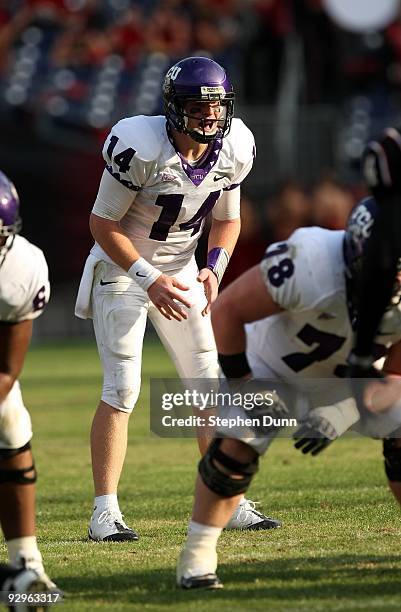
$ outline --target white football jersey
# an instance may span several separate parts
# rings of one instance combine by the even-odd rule
[[[132,240],[140,255],[164,272],[171,272],[183,268],[190,260],[195,250],[206,216],[214,209],[218,209],[218,201],[224,193],[236,188],[248,174],[252,166],[255,153],[254,139],[251,132],[240,119],[233,119],[230,132],[224,139],[216,139],[209,147],[204,157],[193,167],[177,153],[169,137],[164,116],[136,116],[121,120],[113,128],[106,140],[103,151],[107,169],[114,178],[131,192],[133,199],[132,205],[120,221],[122,228]],[[91,253],[102,260],[111,261],[97,243]]]
[[[41,314],[49,299],[50,289],[47,264],[43,252],[20,235],[16,235],[11,248],[6,254],[0,269],[0,321],[11,322],[18,322],[28,319],[35,319]],[[12,243],[13,237],[8,237],[8,244]]]
[[[284,378],[330,378],[344,375],[346,360],[353,344],[354,336],[348,311],[344,271],[343,246],[344,232],[313,227],[296,230],[287,241],[269,246],[260,265],[267,288],[274,301],[286,311],[247,325],[247,350],[268,366],[278,376]],[[401,305],[393,307],[386,312],[375,340],[376,358],[382,357],[390,346],[401,339]]]

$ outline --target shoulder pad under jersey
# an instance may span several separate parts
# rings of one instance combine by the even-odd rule
[[[166,121],[164,116],[148,116],[141,115],[122,119],[113,127],[111,133],[123,141],[125,146],[130,147],[135,150],[136,157],[144,161],[152,161],[158,158],[161,152],[163,143],[166,136],[165,123]]]
[[[274,301],[286,310],[300,311],[324,307],[332,298],[339,288],[344,271],[342,256],[342,241],[344,232],[328,230],[317,227],[297,229],[287,241],[273,244],[269,246],[261,263],[261,270],[268,290]]]

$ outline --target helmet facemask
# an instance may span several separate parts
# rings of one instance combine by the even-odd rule
[[[230,83],[223,68],[211,59],[202,57],[195,57],[182,60],[167,72],[163,87],[164,110],[167,121],[171,128],[177,131],[188,135],[197,142],[207,144],[218,138],[223,138],[229,133],[234,112],[234,100],[235,96]],[[186,109],[188,102],[199,103],[209,103],[218,102],[222,110],[220,115],[216,121],[216,129],[212,131],[205,129],[211,118],[202,118],[202,114],[191,115]],[[198,127],[189,127],[189,123],[192,119],[198,122]]]

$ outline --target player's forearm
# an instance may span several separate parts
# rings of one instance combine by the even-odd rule
[[[129,238],[125,234],[120,227],[119,222],[106,219],[97,216],[92,213],[90,217],[90,228],[93,237],[106,253],[114,262],[125,270],[128,271],[132,264],[140,258],[140,255]]]
[[[219,354],[229,355],[244,352],[246,348],[246,339],[244,323],[239,312],[233,304],[228,303],[223,292],[217,299],[212,308],[211,319],[217,348]]]
[[[220,221],[222,220],[213,219],[209,235],[208,244],[208,250],[209,252],[214,248],[224,248],[228,253],[231,256],[237,242],[240,233],[241,225],[240,217],[236,219]]]

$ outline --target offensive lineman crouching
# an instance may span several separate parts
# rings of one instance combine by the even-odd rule
[[[309,395],[310,405],[300,429],[295,435],[297,448],[315,455],[351,427],[365,434],[386,439],[401,425],[400,393],[387,412],[379,417],[360,415],[350,390],[347,397],[336,398],[335,393],[341,373],[346,370],[346,361],[354,340],[353,326],[358,315],[359,304],[354,301],[362,260],[377,213],[377,205],[373,198],[367,198],[357,205],[350,217],[346,232],[311,228],[297,230],[287,242],[270,245],[261,263],[240,277],[219,296],[212,312],[212,321],[221,365],[227,378],[245,379],[251,376],[286,381],[299,385],[318,378],[328,379],[323,406],[318,396]],[[216,546],[220,534],[239,498],[248,488],[258,468],[258,461],[275,437],[276,431],[264,438],[233,439],[233,432],[221,430],[216,433],[224,438],[214,440],[200,463],[193,512],[187,539],[178,563],[176,583],[183,588],[218,588],[221,584],[216,574],[217,560]],[[393,288],[392,298],[375,337],[375,345],[382,355],[389,351],[382,371],[389,375],[401,375],[401,286],[397,281]],[[386,473],[390,481],[401,480],[401,457],[395,448],[385,448]],[[391,378],[379,384],[386,390]],[[401,496],[391,487],[400,503]]]
[[[55,585],[45,573],[40,552],[35,538],[35,490],[36,472],[32,456],[30,443],[32,432],[30,416],[23,403],[20,387],[17,379],[21,371],[32,333],[32,321],[41,314],[48,301],[50,291],[47,265],[42,251],[19,235],[21,224],[19,213],[19,199],[14,186],[4,174],[0,172],[0,498],[0,521],[6,542],[10,566],[0,566],[0,591],[10,592],[58,592]],[[37,610],[33,603],[28,610]],[[28,609],[21,604],[18,610]]]

